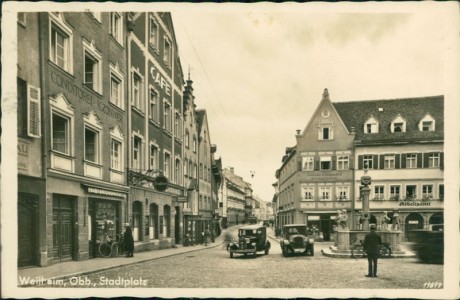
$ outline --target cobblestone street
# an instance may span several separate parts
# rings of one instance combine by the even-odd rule
[[[362,289],[422,289],[430,286],[441,288],[443,280],[443,265],[425,264],[418,263],[417,258],[401,258],[379,259],[379,265],[378,278],[369,278],[365,277],[367,270],[367,259],[356,259],[332,258],[321,255],[321,248],[329,247],[333,243],[316,243],[315,256],[299,256],[283,257],[278,242],[271,239],[272,247],[268,256],[260,252],[255,259],[249,256],[237,255],[231,260],[228,252],[221,246],[128,266],[103,272],[81,277],[66,284],[67,287],[140,287],[163,288],[302,288],[341,289],[345,288]]]

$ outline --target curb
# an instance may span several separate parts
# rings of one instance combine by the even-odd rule
[[[145,262],[178,255],[193,252],[204,250],[217,247],[223,244],[223,241],[215,241],[216,245],[212,245],[202,248],[197,248],[182,252],[172,253],[166,254],[161,256],[153,257],[127,263],[117,265],[113,265],[97,269],[78,272],[70,274],[63,275],[52,277],[47,278],[43,278],[43,282],[44,281],[52,280],[50,281],[58,280],[62,280],[67,281],[73,277],[79,277],[92,274],[97,274],[97,273],[119,268],[136,264],[139,264]],[[33,287],[38,286],[35,284],[28,284],[22,285],[18,284],[17,287]]]

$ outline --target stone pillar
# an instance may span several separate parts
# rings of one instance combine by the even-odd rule
[[[347,230],[343,230],[345,231],[338,231],[337,234],[337,240],[335,243],[338,250],[350,250],[350,232]]]
[[[363,221],[363,225],[362,230],[364,231],[368,231],[369,229],[369,220],[370,216],[369,207],[369,198],[370,190],[369,186],[371,183],[371,177],[367,175],[367,165],[364,172],[366,174],[361,177],[361,192],[363,204],[362,217]]]

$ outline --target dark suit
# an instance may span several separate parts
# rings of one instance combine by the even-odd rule
[[[366,276],[372,277],[376,277],[377,275],[377,262],[380,250],[380,246],[382,242],[381,236],[374,231],[372,231],[364,237],[363,246],[365,252],[366,252],[368,260],[368,275]]]

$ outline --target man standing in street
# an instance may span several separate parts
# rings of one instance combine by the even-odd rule
[[[377,263],[380,250],[380,245],[381,247],[382,241],[381,237],[377,232],[376,234],[376,229],[375,225],[371,225],[370,229],[370,233],[365,236],[363,243],[363,248],[367,255],[368,263],[368,273],[365,277],[377,277]]]

